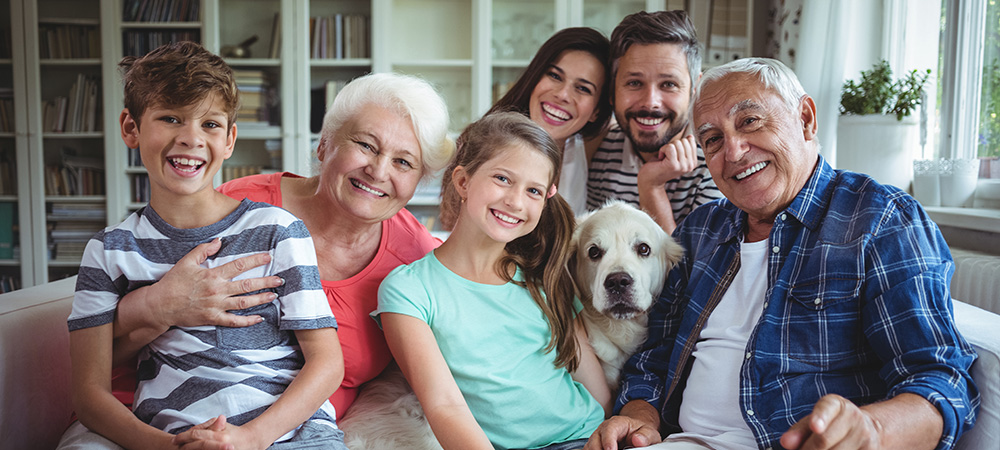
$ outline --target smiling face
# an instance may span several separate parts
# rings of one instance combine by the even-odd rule
[[[127,109],[122,112],[120,118],[122,138],[130,148],[138,148],[149,178],[152,198],[161,201],[165,200],[164,194],[175,196],[190,196],[213,192],[213,178],[220,168],[224,160],[231,156],[236,138],[236,126],[228,124],[228,116],[218,95],[212,94],[197,104],[181,107],[168,107],[153,104],[146,108],[138,123]]]
[[[362,108],[327,140],[321,141],[318,151],[318,157],[321,161],[320,194],[328,197],[341,211],[351,214],[365,223],[378,223],[398,213],[413,196],[422,174],[421,149],[410,120],[390,110],[370,103]]]
[[[683,254],[683,248],[678,244],[646,213],[624,202],[614,201],[581,218],[575,230],[572,243],[575,253],[574,279],[582,302],[602,315],[621,320],[629,320],[646,313],[661,293],[667,273],[677,264]]]
[[[692,81],[688,70],[687,59],[680,44],[661,43],[657,44],[633,44],[619,60],[614,83],[614,114],[619,124],[637,151],[648,153],[658,152],[660,148],[682,132],[688,125],[688,110],[692,93]]]
[[[693,110],[693,122],[698,140],[705,154],[706,162],[714,180],[722,193],[739,208],[748,213],[752,222],[773,223],[774,217],[791,203],[801,190],[810,176],[817,162],[816,124],[815,105],[810,97],[804,95],[796,108],[790,108],[772,89],[765,89],[761,81],[754,76],[743,73],[734,73],[704,85],[700,98]]]
[[[598,113],[598,101],[604,81],[604,66],[590,53],[578,50],[568,50],[563,52],[539,80],[531,94],[529,102],[529,115],[533,121],[548,132],[553,139],[560,145],[569,137],[578,132],[589,122],[596,120]]]
[[[464,201],[456,227],[474,226],[496,242],[507,243],[531,232],[537,225],[551,188],[554,170],[551,160],[538,150],[519,142],[495,150],[495,156],[479,166],[475,173],[469,173],[461,165],[454,170],[453,179],[456,188]]]

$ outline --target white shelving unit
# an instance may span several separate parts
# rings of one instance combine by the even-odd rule
[[[481,116],[494,103],[495,88],[516,80],[540,45],[556,30],[570,26],[592,26],[608,34],[624,15],[639,10],[658,10],[690,4],[696,24],[709,22],[701,2],[663,0],[201,0],[197,19],[163,22],[123,21],[126,0],[0,0],[0,30],[10,34],[11,55],[0,55],[0,88],[13,88],[14,131],[0,133],[0,157],[16,163],[16,193],[0,194],[0,204],[12,204],[18,220],[14,228],[21,248],[17,258],[0,258],[0,277],[19,277],[22,288],[74,274],[80,261],[52,251],[52,228],[66,220],[52,215],[53,206],[90,205],[103,210],[102,225],[115,224],[146,202],[135,199],[134,185],[146,170],[129,162],[129,152],[120,139],[118,119],[123,97],[117,64],[124,55],[130,33],[147,34],[190,33],[216,54],[255,35],[249,58],[226,58],[235,70],[262,71],[274,86],[277,105],[268,124],[252,126],[241,121],[235,153],[224,167],[251,166],[311,175],[319,135],[310,125],[314,101],[319,115],[325,108],[327,81],[346,81],[369,72],[395,71],[423,76],[438,88],[450,106],[452,132],[457,134],[465,125]],[[45,132],[44,102],[67,94],[80,72],[97,81],[101,106],[97,129],[84,132]],[[367,16],[367,51],[347,58],[316,58],[312,56],[310,18],[340,15]],[[46,195],[46,165],[60,164],[64,147],[103,163],[105,189],[85,195]],[[69,58],[43,58],[41,29],[65,25],[94,29],[99,39],[98,54]],[[433,182],[417,193],[409,208],[418,216],[435,217],[438,187]],[[281,31],[272,37],[276,16]]]

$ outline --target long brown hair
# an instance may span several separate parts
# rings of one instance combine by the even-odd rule
[[[599,134],[607,123],[612,112],[609,96],[611,80],[609,66],[610,43],[608,39],[597,30],[586,27],[572,27],[557,31],[541,46],[523,73],[507,93],[493,105],[486,115],[502,111],[515,111],[529,116],[530,96],[541,79],[557,61],[566,50],[575,50],[587,52],[600,62],[604,73],[604,84],[601,88],[597,104],[598,114],[595,120],[584,125],[580,132],[584,138],[592,138]]]
[[[552,335],[545,351],[557,350],[555,365],[573,372],[579,365],[578,351],[575,336],[574,286],[567,264],[571,255],[570,243],[575,224],[573,212],[565,201],[557,194],[546,200],[537,225],[531,232],[508,243],[505,247],[505,254],[497,263],[496,272],[509,283],[519,267],[524,279],[523,285],[546,317]],[[558,178],[561,167],[561,152],[547,132],[523,115],[515,112],[502,112],[489,115],[469,125],[459,137],[456,155],[445,172],[445,191],[452,194],[446,196],[460,201],[451,180],[451,173],[460,165],[471,175],[503,149],[515,144],[521,144],[539,151],[551,161],[553,172],[547,188]]]

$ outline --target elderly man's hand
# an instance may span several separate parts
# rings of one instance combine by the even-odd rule
[[[612,416],[601,424],[592,435],[583,450],[616,450],[620,448],[643,447],[661,442],[661,438],[658,431],[645,422],[624,416]]]
[[[780,441],[784,448],[792,450],[818,450],[836,448],[847,448],[864,450],[880,448],[881,424],[867,412],[842,396],[831,394],[823,397],[817,402],[811,413],[792,426],[782,437]]]

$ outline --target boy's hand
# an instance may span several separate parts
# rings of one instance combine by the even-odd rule
[[[163,326],[197,326],[208,325],[232,327],[243,327],[258,323],[262,320],[260,316],[241,316],[227,311],[243,309],[273,301],[276,296],[271,291],[250,295],[239,295],[250,292],[281,286],[284,280],[275,276],[233,281],[233,278],[251,269],[269,263],[271,258],[266,252],[243,257],[212,269],[206,269],[200,265],[221,248],[221,240],[215,239],[210,242],[199,245],[181,259],[166,273],[162,279],[149,287],[154,290],[146,295],[157,301],[147,302],[153,309],[151,317],[158,317]]]
[[[249,431],[236,425],[228,424],[224,414],[200,424],[174,437],[173,443],[183,450],[222,450],[265,449],[270,446],[270,443],[262,443],[255,442],[255,437]]]

